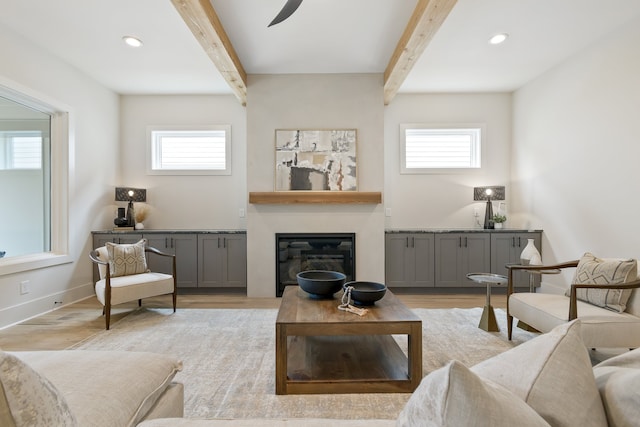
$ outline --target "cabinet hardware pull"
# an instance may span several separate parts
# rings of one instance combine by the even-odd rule
[[[512,237],[512,247],[516,247],[515,241],[515,237]]]
[[[226,248],[226,238],[223,238],[223,248]]]
[[[468,241],[466,236],[465,239],[465,247],[468,247]]]
[[[521,239],[522,238],[518,237],[518,247],[521,247]]]
[[[462,247],[462,237],[459,237],[459,247]]]
[[[165,237],[165,248],[168,248],[168,238]]]
[[[415,239],[413,236],[411,239],[411,247],[414,248],[415,246]]]
[[[405,247],[407,247],[408,249],[409,245],[409,237],[406,237]]]

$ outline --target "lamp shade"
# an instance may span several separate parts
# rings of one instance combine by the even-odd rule
[[[499,200],[505,200],[505,186],[486,186],[482,187],[474,187],[474,201]],[[486,194],[488,189],[492,190],[490,194]]]
[[[146,189],[142,189],[125,187],[115,187],[115,200],[118,201],[146,202]]]

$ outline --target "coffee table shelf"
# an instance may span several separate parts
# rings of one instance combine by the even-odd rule
[[[422,378],[422,321],[388,290],[384,298],[371,307],[366,315],[361,317],[351,313],[337,310],[340,294],[329,300],[314,300],[296,286],[290,286],[285,288],[276,324],[276,394],[285,394],[413,392]],[[407,335],[407,355],[392,335]]]

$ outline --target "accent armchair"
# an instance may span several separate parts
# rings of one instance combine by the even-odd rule
[[[583,341],[588,348],[640,348],[640,293],[634,290],[640,286],[637,274],[637,260],[600,259],[587,252],[581,259],[553,265],[508,265],[507,314],[508,340],[512,338],[513,321],[516,317],[526,329],[545,333],[557,326],[577,318],[581,320]],[[514,272],[519,270],[538,271],[577,268],[570,288],[563,294],[520,292],[514,292]]]
[[[111,306],[131,301],[137,300],[140,307],[144,298],[168,294],[172,294],[174,312],[176,311],[177,297],[176,264],[175,255],[164,253],[155,248],[146,246],[146,239],[142,240],[134,244],[124,244],[118,245],[109,242],[104,246],[90,252],[89,257],[98,267],[100,278],[95,284],[95,290],[97,298],[103,306],[103,311],[107,331],[110,327]],[[172,274],[152,272],[147,268],[146,256],[149,252],[155,256],[172,257]]]

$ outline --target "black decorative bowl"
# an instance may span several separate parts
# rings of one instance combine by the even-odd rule
[[[311,298],[330,298],[341,289],[346,279],[346,275],[340,272],[319,270],[308,270],[297,273],[297,280],[298,284],[305,292],[309,293]]]
[[[374,305],[374,303],[384,297],[387,289],[386,285],[374,282],[358,281],[344,283],[343,287],[346,291],[347,287],[354,287],[351,291],[351,299],[355,305],[364,306]]]

